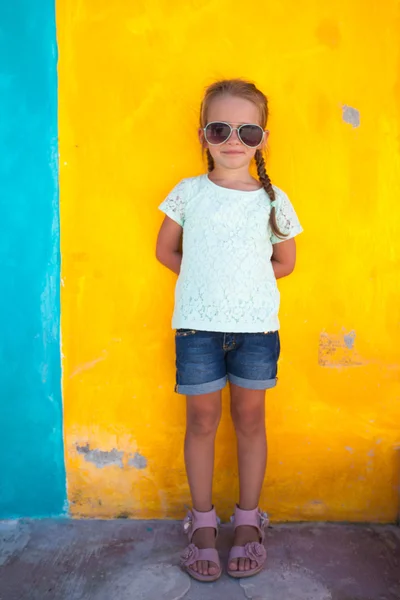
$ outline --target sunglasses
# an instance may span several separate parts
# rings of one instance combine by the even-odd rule
[[[264,138],[265,132],[260,125],[252,124],[243,124],[236,128],[225,122],[209,122],[203,129],[204,135],[207,142],[211,145],[220,145],[228,141],[234,131],[236,131],[239,139],[246,147],[254,148],[261,144]]]

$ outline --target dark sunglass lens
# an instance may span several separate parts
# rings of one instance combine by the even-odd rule
[[[239,135],[241,139],[244,144],[251,147],[255,147],[259,145],[263,138],[263,131],[261,127],[256,125],[252,125],[248,124],[250,125],[245,125],[241,127],[239,131]]]
[[[230,134],[230,128],[227,124],[221,123],[211,123],[206,126],[206,138],[209,143],[217,145],[222,143],[226,141]]]

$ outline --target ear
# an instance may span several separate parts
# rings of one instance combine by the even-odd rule
[[[201,128],[198,129],[198,134],[199,140],[203,148],[206,148],[206,143],[203,129]]]
[[[269,130],[265,130],[264,137],[262,142],[259,148],[262,152],[263,151],[266,149],[268,139],[269,139],[270,132]]]

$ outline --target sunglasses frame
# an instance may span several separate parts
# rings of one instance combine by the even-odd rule
[[[229,140],[232,135],[233,131],[236,131],[238,138],[241,143],[247,147],[252,149],[256,148],[261,145],[264,140],[267,130],[263,130],[263,129],[260,125],[252,123],[247,123],[243,124],[238,127],[232,127],[228,122],[218,121],[213,121],[208,123],[203,129],[204,136],[207,143],[213,146],[219,146],[225,143]],[[228,136],[224,141],[217,144],[211,142],[207,139],[207,135],[206,130],[208,126],[214,124],[221,124],[226,125],[230,128],[230,132]],[[240,135],[240,129],[244,127],[250,125],[259,128],[262,132],[262,137],[260,142],[255,146],[250,146],[243,141]]]

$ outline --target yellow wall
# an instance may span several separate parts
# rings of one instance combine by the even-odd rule
[[[162,218],[156,207],[180,178],[201,173],[203,166],[196,136],[199,103],[204,86],[217,78],[239,76],[253,79],[269,95],[271,109],[269,170],[274,182],[290,194],[306,232],[298,239],[299,259],[296,273],[281,284],[282,351],[279,388],[267,394],[270,463],[261,503],[275,520],[395,520],[397,505],[395,445],[400,443],[399,325],[400,321],[400,147],[400,27],[398,2],[290,0],[245,2],[241,0],[153,0],[149,2],[58,0],[61,198],[63,282],[62,302],[65,438],[69,497],[73,516],[179,517],[190,502],[183,464],[184,400],[173,393],[174,377],[173,333],[170,325],[175,277],[154,261],[155,238]],[[222,516],[228,516],[237,497],[235,450],[225,396],[225,418],[219,432],[216,465],[215,501]],[[356,115],[344,105],[359,110],[360,126],[350,124]]]

